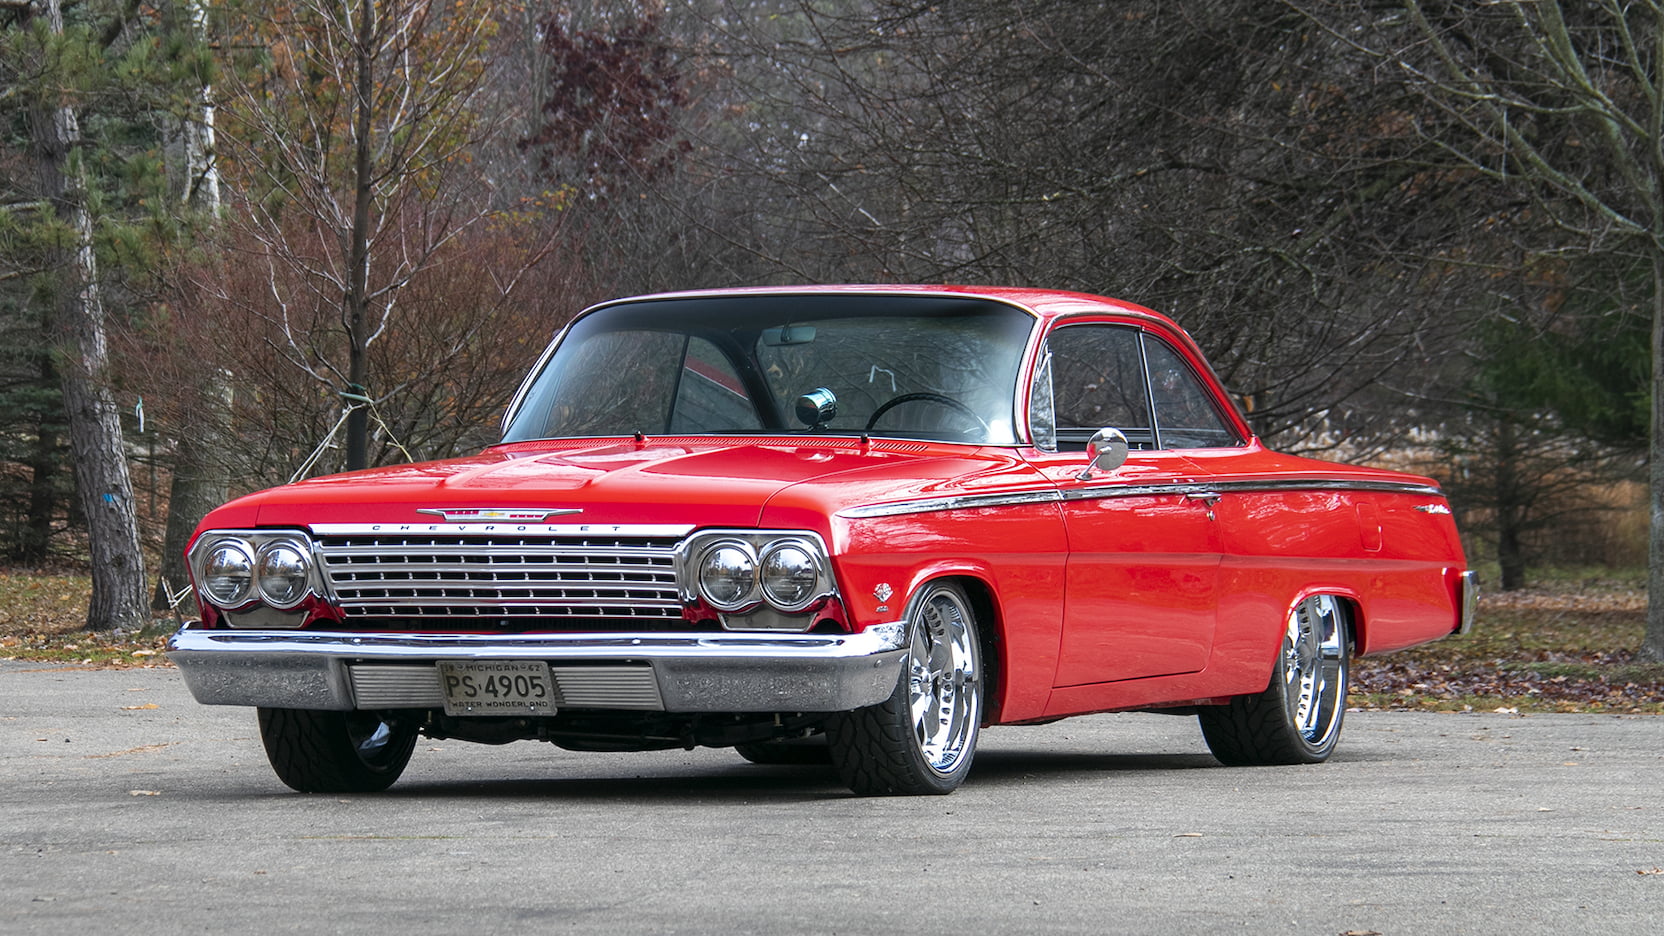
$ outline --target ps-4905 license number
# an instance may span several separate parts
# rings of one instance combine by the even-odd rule
[[[540,661],[439,661],[438,665],[447,715],[549,715],[555,711],[555,692],[548,664]]]

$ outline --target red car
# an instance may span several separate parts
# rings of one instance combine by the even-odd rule
[[[1189,337],[1164,316],[1128,303],[1076,293],[958,287],[811,287],[666,294],[608,302],[583,312],[556,338],[507,410],[502,441],[473,457],[348,473],[255,493],[214,510],[200,526],[188,555],[203,615],[171,638],[170,655],[200,703],[256,706],[264,744],[279,778],[298,791],[384,790],[405,768],[418,735],[493,743],[531,738],[586,752],[729,745],[756,762],[828,760],[857,793],[949,793],[967,777],[981,728],[1127,709],[1195,713],[1211,751],[1227,765],[1323,762],[1342,730],[1350,657],[1407,648],[1469,627],[1476,595],[1447,502],[1432,479],[1273,453],[1260,445]]]

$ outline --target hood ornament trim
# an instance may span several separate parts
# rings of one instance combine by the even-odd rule
[[[577,508],[535,508],[518,507],[514,508],[418,508],[416,513],[437,516],[450,523],[463,523],[493,521],[506,522],[545,522],[551,517],[577,514],[583,511]]]

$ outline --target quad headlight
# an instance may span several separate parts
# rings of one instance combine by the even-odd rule
[[[720,611],[732,611],[754,602],[757,588],[757,562],[750,545],[739,542],[720,542],[705,550],[698,562],[698,589],[707,602]]]
[[[766,629],[792,629],[808,625],[778,618],[782,615],[799,615],[834,592],[828,557],[819,537],[811,533],[784,533],[745,531],[707,531],[695,535],[683,546],[684,596],[688,601],[699,600],[722,613],[724,622],[733,628],[747,623],[739,620],[739,615],[762,615],[748,625]],[[764,624],[764,618],[779,619],[777,623]]]
[[[789,540],[769,546],[762,556],[760,576],[761,589],[767,601],[781,611],[794,612],[806,607],[819,595],[819,567],[805,542]]]
[[[301,602],[309,591],[311,582],[311,565],[309,557],[298,544],[290,541],[277,541],[266,546],[261,550],[256,570],[256,582],[258,590],[265,601],[275,607],[287,609]]]
[[[245,531],[215,531],[203,535],[191,550],[190,564],[202,598],[211,604],[225,610],[236,610],[258,602],[279,610],[294,609],[316,590],[311,544],[304,535],[293,531]]]
[[[253,578],[253,561],[250,548],[246,543],[236,540],[224,540],[210,548],[202,564],[198,578],[203,596],[213,605],[230,608],[244,604],[250,597]]]

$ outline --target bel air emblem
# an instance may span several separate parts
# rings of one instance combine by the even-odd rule
[[[458,523],[495,521],[510,522],[542,522],[551,517],[581,513],[582,509],[570,508],[421,508],[416,511],[422,514],[439,516],[447,522]]]

